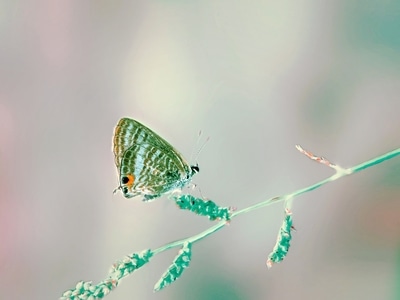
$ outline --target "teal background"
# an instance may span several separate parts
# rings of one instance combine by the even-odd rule
[[[104,279],[112,263],[127,254],[196,234],[212,224],[208,220],[177,209],[167,198],[144,204],[138,199],[127,200],[111,191],[118,185],[111,147],[113,128],[122,116],[138,119],[164,137],[189,159],[208,136],[209,141],[193,163],[198,162],[201,170],[193,179],[203,195],[224,206],[234,206],[240,209],[270,197],[293,191],[329,176],[332,171],[307,159],[294,148],[296,143],[345,167],[351,166],[399,147],[400,107],[400,1],[220,1],[79,1],[0,1],[0,299],[56,299],[80,280],[98,282]],[[400,207],[400,159],[394,159],[295,199],[293,206],[295,232],[289,253],[284,262],[267,271],[265,264],[283,218],[283,207],[279,204],[238,217],[226,228],[193,246],[191,266],[176,283],[157,294],[151,289],[176,255],[174,250],[158,255],[145,267],[126,279],[107,299],[399,299]],[[200,129],[203,133],[200,142],[195,143]]]

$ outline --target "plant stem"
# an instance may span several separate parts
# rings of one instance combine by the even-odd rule
[[[400,155],[400,148],[397,149],[347,169],[337,168],[335,174],[327,178],[307,187],[285,195],[268,199],[262,202],[256,204],[235,212],[231,216],[231,220],[239,215],[244,214],[257,209],[268,206],[272,204],[288,200],[316,189],[330,182],[349,175],[356,173],[373,166],[381,163],[386,160],[388,160]],[[169,249],[183,245],[184,242],[188,241],[192,243],[197,242],[214,233],[230,223],[226,221],[220,221],[220,222],[200,233],[191,237],[182,239],[171,243],[169,243],[154,250],[154,254],[160,253]]]

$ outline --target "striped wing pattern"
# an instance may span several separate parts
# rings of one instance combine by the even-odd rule
[[[190,181],[192,174],[191,169],[180,153],[176,150],[166,141],[150,129],[142,124],[132,119],[127,118],[123,118],[118,123],[115,130],[113,142],[114,146],[113,150],[115,158],[115,163],[119,171],[120,181],[120,187],[125,197],[129,198],[139,195],[143,195],[146,200],[158,197],[165,193],[177,188],[181,188]],[[129,178],[129,182],[124,182],[124,178]]]

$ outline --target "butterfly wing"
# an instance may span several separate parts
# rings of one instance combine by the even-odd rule
[[[123,192],[126,197],[132,197],[138,195],[145,195],[145,198],[155,198],[175,188],[183,186],[190,178],[189,174],[191,174],[190,167],[183,158],[181,154],[177,151],[166,141],[150,129],[138,122],[128,118],[123,118],[119,122],[115,130],[114,139],[114,148],[115,162],[120,174],[120,186]]]
[[[160,195],[179,186],[184,177],[182,172],[166,153],[150,144],[144,143],[136,144],[126,150],[122,158],[120,171],[121,185],[125,183],[123,180],[124,177],[133,179],[132,181],[128,180],[127,185],[127,190],[123,189],[123,193],[129,197],[142,194],[145,195]]]

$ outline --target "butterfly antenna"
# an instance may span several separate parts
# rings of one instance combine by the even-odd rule
[[[203,149],[210,139],[209,135],[200,147],[198,151],[197,151],[193,161],[197,161],[197,159],[199,155]]]
[[[197,150],[198,146],[202,133],[202,132],[203,131],[199,130],[196,140],[196,147],[192,148],[191,154],[190,156],[190,160],[188,161],[192,162],[193,160],[193,158],[195,151],[196,148]]]

